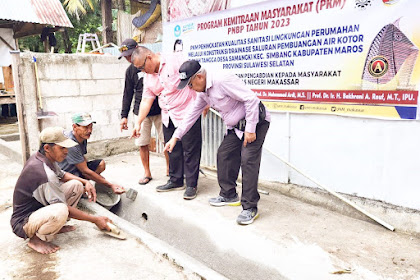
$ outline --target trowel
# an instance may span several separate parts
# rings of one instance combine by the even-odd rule
[[[131,188],[126,192],[126,197],[131,200],[134,201],[136,199],[138,192],[135,190]]]
[[[111,231],[103,230],[101,231],[104,233],[113,237],[120,239],[126,239],[126,237],[125,233],[121,231],[118,227],[113,224],[109,222],[107,224]]]

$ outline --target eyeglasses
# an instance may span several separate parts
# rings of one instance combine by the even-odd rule
[[[146,63],[148,57],[147,55],[142,66],[141,67],[137,67],[137,68],[139,71],[143,71],[145,69]]]
[[[120,52],[123,52],[128,50],[128,46],[126,45],[122,45],[119,49]]]

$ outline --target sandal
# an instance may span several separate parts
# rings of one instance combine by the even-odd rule
[[[147,176],[145,177],[141,179],[140,179],[138,183],[141,185],[144,185],[149,183],[152,179],[152,177],[147,177]]]

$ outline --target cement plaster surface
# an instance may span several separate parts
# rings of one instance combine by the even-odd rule
[[[107,179],[117,182],[128,188],[134,188],[140,192],[136,200],[129,206],[130,201],[123,199],[119,214],[173,246],[198,259],[204,264],[231,279],[251,279],[245,276],[250,271],[220,271],[218,265],[234,263],[235,258],[242,260],[258,273],[257,268],[268,273],[267,279],[420,279],[420,239],[396,232],[391,232],[381,226],[352,218],[278,194],[270,190],[270,195],[261,195],[259,206],[260,217],[250,226],[238,226],[235,221],[241,207],[211,207],[206,200],[218,194],[218,183],[209,173],[206,177],[200,175],[198,197],[191,201],[182,200],[182,191],[163,193],[156,193],[155,187],[167,181],[164,157],[151,155],[151,167],[153,179],[149,184],[141,186],[136,183],[144,175],[138,153],[129,153],[106,158],[107,169],[103,174]],[[6,157],[0,157],[0,251],[0,279],[153,279],[181,279],[188,278],[179,268],[151,251],[132,237],[125,241],[116,240],[101,234],[88,222],[70,221],[78,227],[76,231],[59,235],[55,243],[61,247],[60,252],[47,256],[39,255],[28,248],[25,241],[13,235],[9,224],[13,187],[22,167],[18,164],[8,162]],[[352,273],[333,274],[348,268]],[[190,230],[190,235],[185,235],[184,229]]]
[[[23,166],[12,161],[8,161],[6,157],[0,154],[0,253],[0,279],[40,279],[44,280],[61,279],[196,279],[198,278],[186,275],[182,269],[160,255],[155,254],[145,245],[129,234],[127,240],[115,239],[102,233],[91,223],[72,219],[67,223],[78,227],[75,231],[63,234],[59,234],[53,243],[61,247],[59,251],[53,254],[47,255],[38,254],[27,246],[27,242],[13,234],[10,225],[10,217],[12,213],[12,197],[14,185]]]
[[[213,207],[208,204],[208,199],[218,195],[219,189],[216,178],[208,172],[206,177],[200,174],[197,199],[189,201],[182,199],[183,191],[160,193],[155,191],[156,186],[163,184],[169,179],[165,175],[165,162],[163,157],[151,156],[151,167],[153,179],[149,184],[143,186],[136,184],[143,174],[138,153],[124,154],[107,158],[109,168],[104,173],[106,177],[113,178],[127,188],[132,187],[140,192],[135,202],[124,199],[116,213],[168,243],[194,257],[213,269],[231,279],[420,279],[420,241],[417,237],[390,231],[377,224],[356,219],[282,195],[271,190],[269,195],[261,195],[259,206],[260,217],[250,226],[238,226],[235,221],[242,207]],[[352,271],[348,274],[332,274],[347,268]],[[239,195],[242,190],[238,187]],[[142,216],[147,215],[147,220]]]

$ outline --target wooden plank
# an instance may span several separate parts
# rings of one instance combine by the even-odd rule
[[[12,71],[12,67],[10,66],[4,66],[2,67],[4,79],[4,84],[6,91],[12,90],[14,87],[13,76]]]
[[[16,95],[13,93],[3,93],[5,94],[0,93],[0,97],[13,97]]]
[[[0,36],[0,40],[5,44],[12,50],[14,50],[14,49],[4,38]]]
[[[1,97],[0,100],[0,104],[12,104],[16,103],[16,101],[15,97]]]

